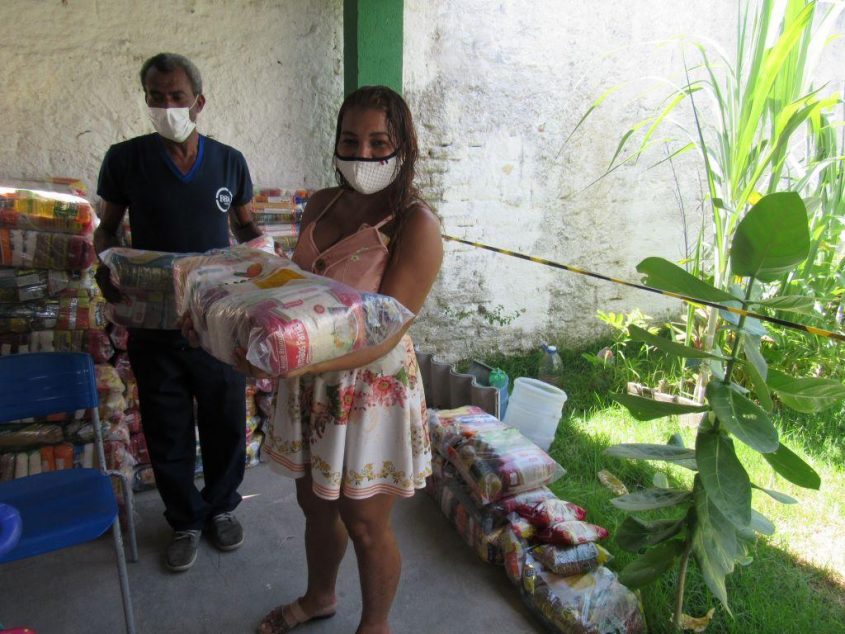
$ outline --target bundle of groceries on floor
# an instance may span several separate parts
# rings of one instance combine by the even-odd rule
[[[303,271],[290,260],[272,253],[272,239],[267,250],[257,248],[254,242],[199,254],[167,254],[118,248],[105,251],[101,258],[111,271],[112,280],[128,299],[125,303],[114,305],[107,315],[113,321],[130,327],[153,328],[175,327],[176,317],[186,313],[191,317],[202,347],[221,361],[234,365],[236,348],[244,348],[248,362],[266,373],[276,376],[382,343],[396,333],[413,318],[413,314],[392,297],[360,291],[330,279]]]
[[[640,632],[645,630],[644,616],[637,596],[619,582],[614,573],[604,566],[612,557],[599,543],[608,537],[608,530],[587,521],[587,511],[574,503],[559,499],[548,486],[563,476],[566,471],[545,452],[514,428],[506,425],[477,407],[468,406],[450,410],[429,410],[429,425],[433,450],[433,471],[427,489],[464,540],[484,561],[504,566],[507,576],[518,588],[523,601],[550,631],[567,633]]]

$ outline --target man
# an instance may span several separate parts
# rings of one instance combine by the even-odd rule
[[[248,168],[241,152],[197,133],[196,121],[205,104],[200,73],[191,61],[180,55],[161,53],[144,62],[139,76],[155,132],[113,145],[107,152],[100,171],[97,193],[102,198],[101,223],[93,236],[97,253],[118,244],[118,231],[128,208],[133,248],[175,252],[200,252],[229,245],[228,227],[241,242],[260,236],[251,214],[252,186]],[[138,384],[143,427],[159,492],[165,505],[165,517],[174,531],[166,552],[166,567],[174,572],[188,570],[195,561],[201,531],[206,530],[215,546],[222,551],[237,549],[243,542],[243,529],[232,512],[241,500],[237,490],[243,478],[245,462],[245,377],[198,348],[191,347],[179,331],[130,329],[128,353]],[[200,492],[194,484],[195,450],[194,399],[203,462],[204,486]],[[111,284],[107,267],[100,265],[96,278],[108,302],[122,301],[120,292]]]

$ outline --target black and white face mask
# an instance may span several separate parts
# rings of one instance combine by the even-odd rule
[[[383,190],[393,182],[400,172],[401,163],[397,151],[386,157],[376,158],[342,158],[335,154],[334,165],[353,189],[363,194],[372,194]]]

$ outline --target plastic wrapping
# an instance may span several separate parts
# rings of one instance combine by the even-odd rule
[[[105,363],[114,355],[114,348],[107,333],[101,330],[44,330],[24,333],[10,333],[0,334],[0,356],[30,352],[85,352],[92,355],[95,363]]]
[[[435,499],[444,515],[449,519],[463,539],[478,555],[483,560],[496,565],[503,565],[504,559],[500,539],[503,531],[506,527],[501,518],[483,508],[478,507],[472,499],[464,485],[454,472],[453,468],[446,464],[440,455],[433,457],[433,473],[430,483],[429,493]]]
[[[174,291],[174,263],[181,259],[200,255],[195,253],[177,253],[139,250],[117,247],[105,251],[101,257],[104,264],[108,266],[113,284],[119,288],[126,298],[123,302],[107,304],[106,317],[112,323],[131,328],[177,330],[178,315]],[[260,236],[238,248],[254,249],[272,255],[274,247],[272,239],[268,236]],[[210,254],[229,251],[226,249],[218,249],[207,252]]]
[[[94,290],[95,285],[90,268],[82,271],[64,271],[33,269],[0,268],[0,303],[33,301],[53,297],[66,290]]]
[[[512,495],[551,483],[564,475],[565,470],[546,453],[514,428],[505,428],[479,432],[455,445],[448,447],[449,460],[454,464],[474,493],[482,503],[487,504],[507,495]]]
[[[450,410],[429,410],[429,429],[433,448],[444,456],[448,456],[448,448],[472,437],[479,432],[504,429],[509,427],[477,406],[465,406]]]
[[[115,367],[109,364],[95,364],[96,386],[97,390],[101,397],[104,397],[106,392],[116,393],[122,395],[125,389],[125,387]]]
[[[539,528],[544,528],[561,522],[583,520],[586,516],[586,511],[578,505],[555,498],[530,503],[518,503],[515,509],[517,513]]]
[[[81,187],[74,187],[71,183],[23,181],[4,181],[0,189],[0,227],[5,228],[75,234],[88,234],[92,232],[95,224],[95,218],[90,202],[81,196]]]
[[[534,547],[531,551],[536,560],[540,562],[545,569],[562,576],[568,576],[585,573],[596,568],[599,564],[606,563],[609,557],[606,551],[595,543],[590,542],[570,547],[560,547],[548,544],[542,544]]]
[[[561,546],[569,546],[599,541],[607,538],[609,534],[607,530],[602,527],[582,521],[564,521],[540,530],[536,533],[536,539],[541,542]]]
[[[552,631],[582,634],[624,633],[635,634],[646,631],[645,621],[640,603],[636,596],[618,581],[614,573],[602,566],[584,574],[564,577],[542,570],[536,561],[528,555],[525,561],[523,575],[526,603]]]
[[[13,449],[24,449],[46,444],[61,442],[64,438],[62,426],[48,423],[34,423],[27,425],[4,425],[0,430],[0,449],[4,450]]]
[[[495,510],[502,514],[506,514],[514,512],[522,505],[529,506],[533,506],[542,501],[557,499],[557,496],[547,487],[543,486],[537,488],[522,492],[515,495],[507,496],[501,498],[492,505]]]
[[[22,268],[82,270],[89,268],[94,263],[96,256],[91,239],[84,236],[36,231],[25,231],[0,228],[0,265]]]
[[[270,375],[279,375],[380,343],[397,333],[414,315],[392,297],[359,291],[328,278],[304,272],[289,260],[253,250],[236,247],[225,253],[181,259],[175,265],[177,308],[190,313],[202,347],[224,363],[235,364],[234,350],[238,347],[245,349],[247,361]]]
[[[90,294],[86,291],[79,291],[78,296],[63,296],[58,299],[17,304],[0,304],[0,333],[18,333],[48,330],[78,330],[103,329],[106,324],[103,310],[105,302],[99,296]]]

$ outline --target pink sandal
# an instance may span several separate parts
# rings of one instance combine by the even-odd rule
[[[257,629],[258,634],[280,634],[290,631],[296,627],[309,621],[329,618],[334,616],[336,612],[336,605],[330,606],[312,615],[307,615],[302,608],[300,598],[292,603],[277,607],[264,617]]]

